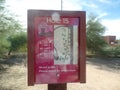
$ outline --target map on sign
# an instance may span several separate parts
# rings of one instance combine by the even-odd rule
[[[77,59],[78,55],[77,51],[78,47],[78,38],[76,37],[78,37],[77,33],[78,34],[77,26],[73,25],[75,26],[56,25],[54,25],[54,64],[77,64]]]

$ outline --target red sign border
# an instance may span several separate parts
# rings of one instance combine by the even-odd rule
[[[85,83],[86,81],[86,12],[84,11],[66,11],[50,10],[28,10],[28,16],[27,20],[28,20],[27,30],[28,38],[27,36],[28,40],[28,46],[27,44],[28,50],[28,86],[33,86],[35,83],[35,72],[34,68],[35,70],[34,64],[35,66],[34,55],[34,47],[35,49],[34,44],[34,18],[37,17],[41,16],[42,18],[42,16],[47,17],[51,16],[54,12],[58,12],[61,16],[74,17],[80,18],[79,19],[80,24],[79,22],[78,39],[79,37],[78,44],[78,57],[79,75],[78,75],[80,79],[80,83]]]

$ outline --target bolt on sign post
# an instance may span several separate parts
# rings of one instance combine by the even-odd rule
[[[46,10],[28,10],[28,59],[28,85],[31,86],[35,84],[49,84],[48,87],[51,87],[52,84],[56,85],[69,83],[73,83],[77,82],[84,83],[86,82],[86,67],[85,63],[86,57],[85,52],[87,51],[85,50],[86,44],[86,16],[84,11],[66,11]]]

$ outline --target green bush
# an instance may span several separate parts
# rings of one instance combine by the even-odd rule
[[[117,46],[114,50],[114,56],[116,57],[120,57],[120,46]]]
[[[11,35],[8,39],[8,40],[10,43],[11,44],[9,50],[8,54],[9,56],[12,51],[14,51],[12,52],[21,51],[26,51],[27,39],[27,37],[26,32],[22,32],[14,35]]]
[[[117,47],[106,47],[102,50],[101,50],[99,54],[105,57],[120,57],[120,46],[115,46]]]

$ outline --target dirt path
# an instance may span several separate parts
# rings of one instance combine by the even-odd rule
[[[87,83],[83,85],[81,84],[82,85],[78,84],[68,84],[68,90],[74,90],[72,89],[77,90],[120,90],[120,73],[116,73],[108,71],[101,69],[97,66],[89,64],[87,64]]]
[[[111,60],[107,61],[102,59],[97,59],[91,58],[93,59],[88,59],[87,64],[87,83],[85,84],[75,83],[71,83],[67,84],[67,90],[120,90],[120,60]],[[15,64],[11,66],[7,66],[7,64],[5,64],[4,67],[8,68],[4,70],[0,70],[0,90],[47,90],[47,85],[37,85],[28,87],[27,84],[27,70],[24,64]]]

